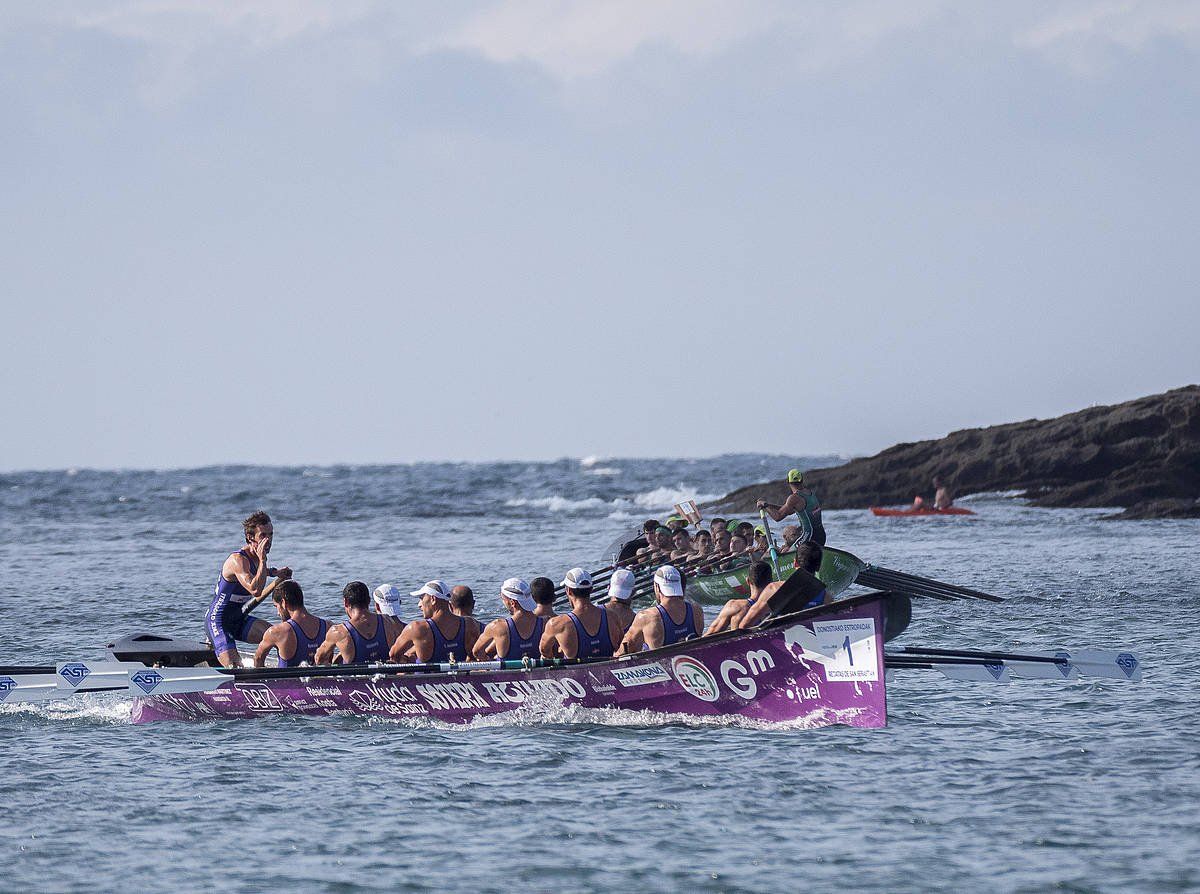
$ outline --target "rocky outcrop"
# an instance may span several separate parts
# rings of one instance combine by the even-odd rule
[[[1112,406],[1094,407],[1050,420],[1034,420],[954,432],[942,439],[896,445],[872,457],[853,460],[841,466],[805,471],[806,482],[816,490],[825,508],[858,508],[909,503],[917,492],[931,496],[931,478],[939,474],[959,496],[977,492],[1019,491],[1040,507],[1122,507],[1120,518],[1200,517],[1200,386],[1193,385]],[[758,497],[781,503],[788,490],[783,480],[744,487],[711,504],[728,511],[751,512]]]

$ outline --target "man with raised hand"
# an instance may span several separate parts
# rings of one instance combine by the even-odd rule
[[[366,584],[360,581],[352,581],[343,588],[343,602],[347,620],[330,626],[324,641],[317,650],[315,658],[316,663],[326,665],[334,663],[335,651],[342,664],[362,664],[386,661],[389,647],[397,635],[397,625],[387,616],[371,612],[372,598]]]
[[[540,653],[540,643],[547,620],[535,614],[536,603],[531,594],[529,584],[521,578],[511,578],[504,581],[499,594],[503,604],[510,614],[509,618],[498,618],[487,625],[473,649],[473,654],[476,659],[518,660],[524,658],[537,659]]]
[[[633,621],[635,612],[631,609],[631,604],[636,577],[635,573],[628,569],[621,568],[615,570],[610,577],[608,591],[609,598],[604,607],[609,613],[617,618],[622,635],[626,632]]]
[[[685,599],[683,578],[678,569],[670,565],[664,565],[655,572],[653,583],[657,604],[638,613],[620,645],[617,655],[623,655],[647,649],[653,649],[701,636],[703,629],[703,609],[697,604]]]
[[[254,667],[263,667],[271,650],[276,650],[278,658],[278,667],[285,668],[314,663],[317,650],[324,641],[329,627],[328,621],[306,611],[302,587],[295,580],[285,580],[277,586],[271,595],[281,621],[267,630],[257,648],[254,659]]]
[[[241,667],[241,661],[236,642],[259,643],[270,626],[269,622],[244,612],[245,603],[262,598],[279,583],[292,577],[291,569],[286,567],[276,568],[268,566],[267,559],[273,540],[273,524],[268,514],[260,509],[242,521],[246,546],[225,558],[214,592],[214,597],[206,613],[205,627],[219,663],[226,667]],[[267,584],[268,577],[277,578],[273,583]]]
[[[392,646],[390,655],[393,662],[407,659],[425,663],[437,663],[468,660],[478,634],[467,619],[451,612],[449,586],[441,580],[431,580],[410,595],[419,597],[418,605],[423,617],[408,624]]]
[[[593,583],[589,574],[583,568],[577,567],[568,571],[562,583],[566,591],[571,608],[567,614],[556,616],[547,623],[540,645],[541,655],[546,658],[591,658],[612,656],[616,645],[620,642],[622,634],[617,618],[605,609],[591,603]]]
[[[803,487],[803,474],[798,468],[788,471],[787,482],[791,492],[783,504],[775,505],[761,499],[757,501],[757,508],[766,511],[774,521],[781,522],[792,513],[796,514],[801,531],[800,542],[806,542],[811,540],[822,546],[826,543],[826,535],[822,521],[820,502],[811,489]]]
[[[738,628],[754,627],[773,617],[789,614],[820,605],[830,600],[825,585],[815,576],[821,565],[823,549],[817,544],[809,540],[798,547],[795,558],[796,568],[788,580],[787,592],[781,594],[782,584],[774,585],[769,593],[765,593],[750,605],[737,623]]]
[[[530,584],[531,595],[536,605],[534,613],[539,616],[547,619],[555,617],[554,605],[556,598],[556,589],[552,580],[546,577],[537,577]]]

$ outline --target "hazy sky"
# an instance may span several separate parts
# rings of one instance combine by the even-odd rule
[[[1193,2],[703,2],[699,0],[469,3],[162,0],[81,3],[7,0],[0,8],[0,468],[394,461],[612,455],[703,455],[748,449],[796,454],[873,452],[895,442],[1122,400],[1200,380],[1200,4]]]

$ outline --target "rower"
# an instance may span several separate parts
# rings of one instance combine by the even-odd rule
[[[252,600],[257,603],[279,583],[290,578],[292,573],[289,567],[274,568],[267,565],[267,558],[273,541],[273,526],[268,513],[258,510],[242,521],[246,546],[228,556],[224,561],[205,620],[206,630],[219,663],[226,667],[241,667],[241,660],[235,642],[259,643],[270,626],[269,622],[244,612],[244,604]],[[267,577],[277,578],[267,585]]]
[[[728,519],[720,517],[715,517],[710,520],[710,533],[714,540],[718,537],[718,532],[727,530]]]
[[[556,597],[555,587],[551,579],[544,577],[537,577],[530,584],[531,595],[536,605],[534,613],[540,617],[549,618],[555,617],[554,605]]]
[[[506,660],[535,659],[539,657],[540,642],[547,620],[534,613],[537,604],[533,599],[528,582],[519,578],[509,578],[503,584],[499,594],[502,602],[511,615],[507,618],[497,618],[486,627],[476,643],[473,652],[474,658],[482,660],[492,658]]]
[[[934,508],[938,510],[942,510],[950,508],[953,504],[953,495],[949,488],[945,486],[940,477],[935,476],[932,483],[935,489]]]
[[[747,610],[761,599],[769,598],[783,583],[778,581],[773,581],[772,567],[766,561],[756,561],[750,566],[746,580],[750,595],[746,598],[735,598],[727,601],[704,634],[708,635],[736,628]]]
[[[624,637],[616,654],[623,655],[647,649],[654,649],[700,636],[703,629],[703,609],[698,605],[684,598],[684,583],[681,573],[674,566],[666,565],[656,570],[653,581],[657,604],[639,612]]]
[[[399,587],[393,584],[382,584],[377,587],[372,594],[376,610],[381,615],[385,615],[401,623],[401,608],[403,601],[403,594]]]
[[[614,571],[609,580],[608,594],[609,598],[603,607],[611,614],[617,618],[622,634],[627,631],[634,619],[635,614],[631,606],[636,576],[634,572],[628,569],[621,568]]]
[[[812,490],[803,487],[803,473],[797,469],[790,469],[787,476],[787,482],[791,492],[783,504],[775,505],[761,499],[757,501],[757,509],[766,510],[773,520],[780,522],[793,512],[797,516],[801,530],[800,542],[814,541],[823,546],[826,540],[826,534],[822,523],[820,502]]]
[[[673,549],[670,555],[672,561],[684,561],[690,556],[693,550],[692,538],[686,530],[680,529],[675,531],[672,537]]]
[[[425,663],[438,663],[468,660],[478,635],[477,624],[472,626],[471,619],[454,615],[450,605],[450,588],[442,581],[433,579],[409,595],[420,597],[418,604],[423,617],[408,624],[392,646],[390,657],[394,662],[405,658]]]
[[[648,519],[641,525],[641,539],[645,540],[645,545],[639,548],[635,554],[636,558],[641,558],[650,554],[655,548],[657,540],[656,531],[661,525],[657,519]]]
[[[271,596],[276,606],[281,622],[272,626],[267,630],[257,648],[254,659],[254,667],[264,667],[270,651],[275,648],[278,656],[278,667],[293,667],[302,664],[313,664],[316,652],[325,639],[329,625],[327,620],[309,613],[305,608],[302,587],[294,580],[285,580],[277,586]]]
[[[823,583],[815,576],[821,565],[824,550],[817,544],[809,540],[798,547],[795,558],[796,568],[789,579],[789,591],[782,600],[778,597],[779,587],[774,588],[772,592],[755,601],[742,616],[737,625],[741,628],[753,627],[772,617],[789,614],[824,604],[832,600]],[[799,588],[791,579],[799,577]]]
[[[450,606],[453,613],[466,619],[469,624],[469,630],[473,631],[472,640],[477,639],[484,628],[485,624],[474,616],[475,600],[472,589],[465,585],[457,585],[450,590]]]
[[[367,664],[386,660],[389,648],[397,634],[397,626],[389,616],[371,612],[372,598],[366,584],[360,581],[352,581],[343,588],[343,604],[348,620],[330,626],[323,643],[318,647],[315,657],[316,663],[326,665],[334,663],[334,652],[338,655],[342,664]]]
[[[616,645],[621,639],[622,633],[617,618],[604,608],[596,606],[591,602],[593,583],[590,576],[584,569],[577,567],[567,572],[562,582],[572,609],[567,614],[556,616],[547,623],[540,645],[541,655],[546,658],[591,658],[612,656]]]
[[[779,552],[789,552],[796,544],[800,540],[801,530],[798,525],[790,524],[783,527],[780,532],[781,540],[779,548]]]
[[[689,525],[688,520],[678,515],[672,515],[667,518],[666,526],[673,534],[679,531],[686,529]]]

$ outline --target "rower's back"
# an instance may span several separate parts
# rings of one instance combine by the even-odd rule
[[[387,617],[371,611],[371,595],[365,583],[354,581],[344,587],[343,598],[348,619],[341,622],[350,640],[352,654],[342,654],[343,663],[363,664],[386,661],[391,643],[391,630]]]

